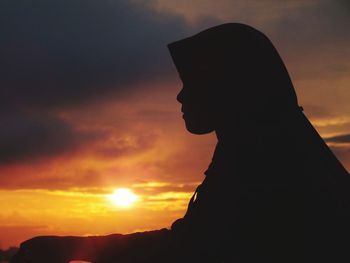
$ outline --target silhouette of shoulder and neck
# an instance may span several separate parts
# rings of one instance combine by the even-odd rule
[[[215,131],[218,141],[212,163],[207,172],[207,176],[196,194],[197,205],[192,204],[185,217],[187,221],[193,221],[188,228],[203,221],[212,222],[205,228],[201,228],[200,235],[204,229],[214,229],[209,242],[203,237],[200,248],[214,248],[211,263],[217,256],[217,250],[223,258],[233,258],[239,262],[338,262],[350,256],[345,256],[344,233],[349,233],[345,223],[349,218],[350,205],[338,206],[349,200],[350,183],[348,173],[327,146],[302,112],[303,108],[299,106],[292,82],[282,60],[270,40],[261,32],[249,26],[235,23],[229,23],[210,28],[188,38],[168,44],[175,65],[183,82],[183,88],[176,99],[181,103],[187,130],[195,134],[204,134]],[[208,253],[203,253],[204,258],[208,258]]]
[[[94,237],[68,237],[58,239],[70,245],[69,259],[83,259],[95,262],[226,262],[248,263],[263,262],[289,263],[302,262],[349,262],[348,246],[349,224],[350,220],[349,193],[350,183],[348,173],[330,150],[305,116],[300,106],[291,80],[282,60],[270,40],[261,32],[247,25],[236,23],[227,23],[207,29],[187,38],[167,44],[169,51],[183,84],[177,99],[182,105],[183,116],[187,130],[194,134],[216,133],[218,140],[211,164],[205,172],[205,179],[198,187],[190,201],[186,214],[174,222],[170,228],[124,235],[118,234]],[[23,259],[23,249],[33,249],[33,241],[28,240],[16,258]],[[42,237],[41,242],[47,244],[48,238]]]

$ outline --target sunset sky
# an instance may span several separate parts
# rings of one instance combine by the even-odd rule
[[[35,235],[79,235],[123,233],[169,227],[174,220],[184,215],[191,194],[204,177],[203,173],[209,165],[216,141],[215,134],[196,136],[186,131],[176,96],[182,85],[166,47],[168,43],[187,37],[209,27],[228,22],[246,23],[262,31],[271,39],[286,64],[297,93],[299,102],[306,115],[346,168],[350,172],[350,7],[349,0],[307,0],[285,1],[263,0],[65,0],[1,0],[0,5],[1,34],[0,51],[1,57],[0,104],[0,248],[5,249]],[[127,188],[137,196],[136,202],[127,207],[118,206],[111,196],[117,188]]]

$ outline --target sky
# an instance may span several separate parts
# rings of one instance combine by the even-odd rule
[[[212,26],[229,22],[246,23],[264,32],[274,44],[286,65],[298,96],[299,105],[303,106],[305,114],[349,172],[350,167],[350,3],[345,0],[308,0],[284,1],[262,0],[176,0],[32,0],[2,0],[0,4],[1,61],[0,98],[0,249],[16,246],[22,241],[36,235],[96,235],[114,233],[125,233],[169,227],[173,221],[184,215],[189,200],[196,187],[204,178],[204,173],[210,162],[216,142],[215,134],[194,135],[187,132],[182,119],[181,106],[175,99],[182,85],[166,47],[168,43],[190,36]],[[118,207],[111,200],[111,194],[117,188],[128,188],[139,197],[131,207]]]

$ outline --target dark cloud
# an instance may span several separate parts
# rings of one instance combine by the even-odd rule
[[[64,170],[56,169],[57,172],[52,174],[49,169],[45,174],[45,170],[52,164],[47,158],[54,157],[61,154],[68,154],[63,158],[74,156],[77,152],[85,157],[87,156],[99,161],[105,161],[116,160],[121,157],[141,155],[155,146],[158,138],[157,134],[151,133],[123,136],[119,136],[112,133],[96,131],[96,132],[71,131],[69,127],[63,132],[64,123],[60,122],[51,126],[56,130],[50,130],[45,134],[40,130],[26,131],[27,135],[20,136],[30,140],[30,142],[22,141],[17,142],[15,138],[11,138],[10,146],[3,150],[4,154],[0,152],[0,168],[10,168],[9,170],[4,169],[0,175],[0,188],[5,189],[29,189],[34,188],[62,190],[71,189],[77,187],[102,187],[106,186],[106,180],[110,183],[119,183],[124,180],[129,178],[129,175],[125,175],[118,170],[112,173],[118,175],[114,178],[108,178],[106,171],[102,172],[97,169],[89,167],[89,165],[81,167],[74,167],[70,166],[70,169]],[[14,173],[10,165],[19,163],[28,165],[43,164],[49,164],[38,169],[43,171],[44,176],[40,176],[36,173]],[[47,126],[54,121],[44,120]],[[36,159],[41,162],[35,163]]]
[[[350,143],[350,134],[345,134],[341,135],[325,138],[326,143],[327,142],[340,143]]]
[[[324,0],[322,1],[310,1],[307,5],[305,1],[296,3],[292,10],[285,10],[268,23],[263,28],[277,46],[288,63],[290,69],[296,79],[316,79],[328,77],[333,77],[346,76],[350,68],[347,58],[350,57],[348,46],[350,39],[350,22],[349,9],[344,8],[345,1],[334,1]]]
[[[0,44],[0,68],[2,75],[0,82],[0,164],[4,164],[53,156],[77,148],[88,136],[74,129],[71,125],[59,118],[53,113],[47,114],[46,111],[61,110],[66,107],[76,107],[115,94],[129,93],[142,82],[169,77],[172,65],[165,45],[185,34],[187,26],[181,17],[174,15],[157,13],[148,8],[144,2],[133,3],[127,0],[110,1],[76,0],[35,0],[30,2],[23,0],[5,0],[0,2],[0,33],[2,37]],[[115,154],[121,149],[110,149],[108,154]]]
[[[134,87],[146,87],[142,83],[175,75],[166,44],[222,22],[245,22],[257,27],[268,35],[287,59],[287,65],[298,78],[318,77],[325,74],[346,73],[350,67],[344,62],[348,54],[344,47],[348,47],[350,27],[349,5],[347,1],[328,1],[281,3],[274,1],[251,1],[241,4],[228,1],[232,11],[228,8],[222,11],[233,15],[227,21],[223,21],[213,8],[220,5],[211,1],[200,7],[191,7],[204,15],[200,17],[191,28],[180,15],[154,9],[151,4],[158,1],[128,0],[111,1],[107,0],[94,1],[90,0],[2,0],[0,4],[0,31],[2,38],[0,45],[0,68],[2,75],[0,82],[0,123],[6,123],[12,115],[11,125],[2,125],[0,135],[0,146],[6,145],[0,152],[0,163],[11,162],[58,154],[78,146],[80,134],[69,124],[51,114],[42,113],[49,109],[53,108],[74,107],[101,98],[133,92]],[[167,112],[150,112],[139,112],[146,121],[149,117],[161,120],[168,119]],[[111,147],[100,152],[108,156],[118,155],[123,149]],[[325,111],[314,109],[315,116],[329,117]],[[42,138],[52,138],[45,143],[39,134],[47,134]],[[28,115],[26,110],[29,106],[34,113]],[[13,108],[17,109],[6,117],[7,112]]]
[[[94,139],[103,135],[90,132],[76,131],[70,125],[61,119],[49,114],[39,113],[33,113],[14,111],[4,113],[0,115],[0,165],[9,164],[20,161],[31,161],[40,158],[45,158],[70,151],[74,150],[86,141]]]
[[[86,0],[36,0],[32,1],[18,0],[5,0],[0,2],[0,31],[2,38],[0,45],[1,60],[0,67],[3,76],[0,81],[0,102],[9,100],[36,106],[41,105],[46,106],[72,104],[92,99],[113,92],[129,91],[130,84],[165,77],[169,74],[171,65],[166,44],[184,35],[187,28],[183,19],[178,16],[168,14],[156,13],[145,5],[132,3],[126,0],[111,1],[105,0],[100,1]]]

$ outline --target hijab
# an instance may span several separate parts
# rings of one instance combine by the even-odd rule
[[[232,140],[219,140],[216,146],[212,161],[205,173],[206,177],[191,200],[187,218],[195,217],[195,214],[217,220],[223,227],[230,227],[230,221],[223,223],[224,218],[219,218],[210,212],[201,214],[194,207],[193,201],[197,193],[202,201],[201,208],[210,207],[214,208],[221,207],[226,214],[236,214],[231,209],[233,200],[240,200],[240,216],[245,217],[238,229],[245,229],[240,238],[240,244],[249,231],[254,238],[246,241],[247,254],[252,246],[256,245],[256,251],[264,247],[263,243],[253,244],[256,238],[263,235],[264,228],[275,232],[268,235],[282,238],[280,242],[274,243],[270,240],[267,244],[282,245],[278,249],[282,256],[287,246],[294,247],[297,242],[300,253],[308,253],[310,262],[327,259],[339,262],[334,258],[348,258],[348,242],[340,241],[350,235],[350,176],[303,113],[303,108],[299,106],[295,90],[286,68],[276,49],[266,35],[250,26],[238,23],[226,23],[202,31],[192,36],[168,44],[170,53],[180,77],[185,81],[202,79],[204,92],[211,96],[227,122],[227,133]],[[269,216],[262,215],[254,222],[255,212],[267,206]],[[239,134],[234,132],[239,118],[245,121]],[[284,213],[289,216],[282,222],[273,221]],[[279,236],[279,229],[275,222],[286,232],[284,237]],[[301,255],[294,251],[296,258]],[[265,225],[260,223],[263,217]]]

